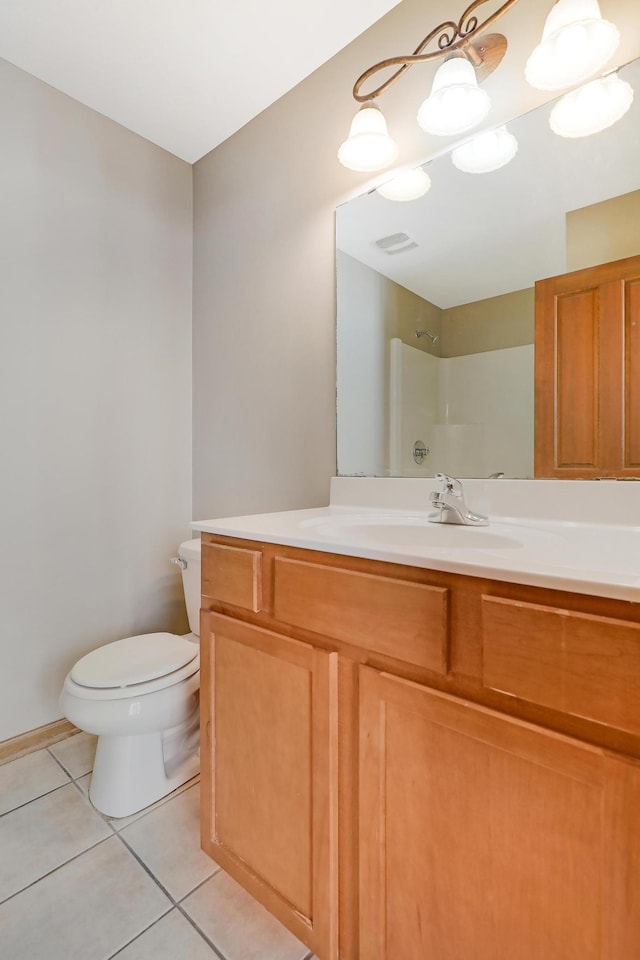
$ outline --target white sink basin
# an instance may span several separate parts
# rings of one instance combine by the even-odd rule
[[[487,527],[436,523],[429,521],[425,515],[410,515],[372,513],[370,514],[349,513],[342,515],[302,520],[299,527],[315,535],[343,543],[356,542],[398,548],[421,548],[450,550],[461,549],[467,551],[474,548],[485,551],[519,550],[525,547],[525,531],[516,524],[492,523]],[[548,531],[527,528],[526,533],[526,544],[530,549],[533,539],[537,548],[550,549],[564,538]]]

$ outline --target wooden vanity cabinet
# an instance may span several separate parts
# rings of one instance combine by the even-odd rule
[[[204,612],[202,616],[201,651],[201,687],[203,727],[202,760],[202,846],[211,856],[292,931],[322,957],[337,957],[337,655],[228,617]]]
[[[636,960],[640,955],[640,609],[630,603],[203,534],[202,691],[203,848],[323,960]]]
[[[535,377],[535,477],[570,478],[640,476],[640,256],[636,256],[536,282]]]
[[[360,957],[364,960],[424,960],[427,956],[444,960],[629,960],[640,955],[640,767],[588,745],[398,678],[363,668],[361,679],[360,750]]]

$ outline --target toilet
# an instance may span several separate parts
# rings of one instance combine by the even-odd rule
[[[154,633],[120,639],[100,647],[80,659],[67,674],[59,700],[62,713],[79,729],[97,735],[98,739],[89,795],[94,806],[107,816],[119,818],[131,815],[166,795],[199,772],[199,632],[201,541],[195,538],[180,544],[177,557],[171,560],[181,567],[186,606],[191,633],[184,636],[166,633]]]

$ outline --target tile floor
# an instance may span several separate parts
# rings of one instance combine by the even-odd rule
[[[87,797],[96,739],[83,732],[57,744],[0,766],[0,958],[9,960],[193,960],[315,960],[306,947],[272,917],[199,849],[199,777],[146,810],[125,819],[108,819],[93,809]]]

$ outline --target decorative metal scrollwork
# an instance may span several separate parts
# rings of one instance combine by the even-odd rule
[[[426,62],[441,57],[443,53],[464,50],[470,43],[473,37],[486,29],[518,2],[518,0],[507,0],[492,14],[480,23],[474,11],[490,0],[475,0],[465,10],[458,21],[445,21],[432,30],[422,41],[411,55],[388,58],[372,66],[359,77],[354,85],[353,95],[357,102],[365,102],[376,98],[387,89],[407,70],[414,64]],[[373,90],[365,94],[360,93],[363,84],[378,72],[393,66],[400,67],[388,79]],[[436,40],[438,49],[427,53],[423,52]]]

